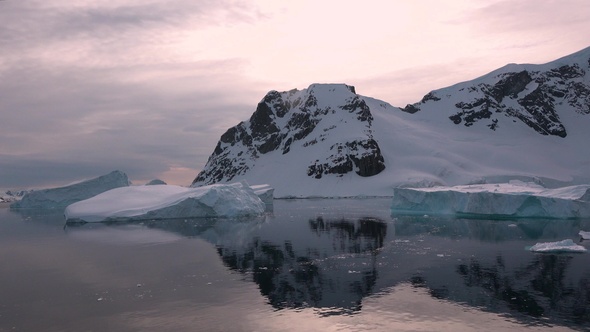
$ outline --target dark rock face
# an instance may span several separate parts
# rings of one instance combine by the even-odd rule
[[[506,97],[516,99],[518,94],[523,91],[526,87],[532,80],[532,78],[526,70],[518,73],[514,73],[507,75],[494,85],[490,92],[492,96],[497,102],[501,102]]]
[[[539,133],[545,135],[555,135],[561,137],[565,137],[567,133],[555,110],[554,99],[546,93],[547,88],[538,77],[535,82],[527,70],[516,73],[506,73],[495,85],[481,84],[472,90],[482,92],[481,96],[470,103],[460,102],[454,105],[460,110],[448,118],[456,124],[462,123],[466,126],[470,126],[479,121],[485,119],[489,120],[488,127],[495,131],[498,125],[498,118],[494,114],[501,114],[518,119]],[[538,86],[533,90],[525,91],[531,82]],[[520,107],[507,106],[508,101],[515,101]]]
[[[306,149],[326,140],[332,130],[337,130],[337,124],[318,129],[318,125],[328,116],[333,116],[341,122],[354,121],[357,128],[366,139],[341,142],[332,145],[325,154],[329,154],[323,161],[317,160],[308,167],[307,172],[309,176],[317,179],[327,175],[341,176],[353,171],[360,176],[366,177],[379,174],[386,166],[377,141],[373,138],[371,126],[374,119],[370,109],[362,97],[356,94],[354,87],[331,85],[313,85],[305,91],[292,90],[287,92],[270,91],[260,102],[249,120],[227,130],[221,137],[213,153],[209,158],[205,167],[194,180],[192,184],[208,184],[233,180],[236,176],[246,174],[256,163],[260,156],[276,151],[285,154],[289,154],[296,143]],[[330,93],[340,93],[341,100],[327,104],[318,98],[325,98],[327,88]]]
[[[567,137],[567,131],[559,116],[557,109],[563,105],[569,105],[577,112],[583,114],[590,114],[590,85],[585,77],[590,68],[590,64],[584,69],[577,62],[547,70],[532,70],[530,65],[528,69],[512,72],[508,72],[497,75],[495,83],[485,83],[474,81],[473,85],[463,87],[458,91],[462,94],[459,101],[454,103],[453,112],[448,118],[455,124],[470,127],[476,123],[481,122],[494,131],[501,127],[503,118],[508,118],[514,121],[520,121],[542,135],[552,135],[560,137]],[[427,94],[419,103],[408,105],[400,110],[413,114],[420,111],[425,103],[434,103],[445,109],[450,108],[445,104],[452,96],[448,95],[442,96],[443,92],[439,90]]]
[[[326,158],[325,162],[322,163],[318,160],[308,167],[307,175],[320,179],[323,175],[334,174],[341,176],[354,170],[359,176],[366,177],[372,176],[378,174],[385,169],[385,163],[379,147],[376,141],[372,138],[367,140],[349,142],[342,144],[335,144],[330,149],[331,155]]]

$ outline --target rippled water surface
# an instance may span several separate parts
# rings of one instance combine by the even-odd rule
[[[391,216],[388,199],[340,200],[278,200],[268,215],[250,220],[175,220],[109,224],[64,225],[63,214],[44,211],[16,212],[0,208],[0,331],[394,331],[425,331],[590,330],[590,254],[537,254],[524,250],[528,245],[571,238],[578,243],[580,230],[590,230],[590,220],[478,220]],[[590,240],[580,244],[590,249]]]

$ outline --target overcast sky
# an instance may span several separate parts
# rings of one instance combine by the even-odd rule
[[[269,90],[303,89],[314,83],[345,83],[355,86],[357,93],[381,99],[397,106],[418,102],[429,91],[480,76],[508,63],[544,63],[590,46],[590,0],[438,0],[394,1],[301,0],[293,1],[263,0],[242,1],[224,0],[2,0],[0,6],[0,189],[52,187],[105,174],[116,169],[126,172],[136,185],[158,177],[171,184],[189,185],[207,160],[221,134],[230,127],[249,118],[258,103]]]

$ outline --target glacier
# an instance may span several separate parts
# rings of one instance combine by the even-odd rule
[[[570,239],[560,241],[552,242],[538,243],[531,247],[527,249],[533,252],[549,253],[568,252],[578,252],[580,253],[587,252],[587,249],[583,246],[577,245]]]
[[[113,189],[88,199],[69,205],[65,210],[65,217],[67,222],[131,221],[135,220],[209,217],[235,218],[260,215],[266,212],[266,205],[251,187],[245,182],[228,184],[219,184],[193,188],[170,185],[134,186]],[[262,193],[268,193],[267,189]]]
[[[468,185],[448,187],[414,188],[394,188],[391,209],[393,214],[418,214],[451,215],[462,217],[518,218],[543,218],[570,219],[590,217],[590,185],[580,185],[549,189],[534,183],[514,180],[508,183]]]
[[[90,198],[103,192],[116,188],[129,186],[131,184],[126,174],[118,170],[102,176],[62,187],[30,191],[22,197],[22,199],[11,204],[11,209],[63,209],[73,203]]]

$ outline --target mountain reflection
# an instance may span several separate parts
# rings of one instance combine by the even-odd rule
[[[246,247],[238,248],[218,245],[218,252],[224,262],[229,268],[245,274],[252,274],[253,281],[257,283],[262,294],[267,297],[270,304],[277,309],[310,307],[319,308],[322,315],[347,314],[360,310],[362,299],[372,292],[377,278],[376,262],[378,251],[383,245],[387,230],[387,223],[373,218],[363,218],[354,221],[342,219],[336,220],[326,220],[322,217],[309,220],[310,231],[330,246],[312,246],[304,242],[296,244],[288,240],[280,244],[255,238]]]
[[[497,256],[493,262],[485,263],[473,257],[468,263],[455,265],[455,273],[462,280],[462,284],[454,282],[454,278],[440,280],[433,276],[416,275],[410,279],[414,286],[427,288],[430,295],[436,298],[454,301],[483,309],[487,311],[498,312],[524,322],[528,325],[540,325],[559,324],[570,321],[582,327],[590,324],[590,274],[586,268],[578,278],[572,278],[572,265],[575,255],[548,255],[540,254],[535,256],[529,264],[513,269],[506,267],[504,256]],[[581,271],[574,271],[575,275]]]
[[[582,326],[590,324],[590,268],[587,254],[537,254],[526,251],[525,246],[570,238],[577,240],[579,230],[590,230],[590,220],[477,220],[448,218],[400,217],[391,218],[387,200],[285,200],[276,202],[273,214],[246,220],[216,219],[189,219],[141,222],[142,227],[203,239],[215,246],[217,254],[225,266],[255,283],[270,305],[276,310],[310,308],[322,316],[355,314],[359,312],[366,297],[385,294],[398,285],[410,282],[416,287],[423,287],[432,297],[485,311],[494,312],[525,325],[561,325],[583,330]],[[140,241],[158,244],[175,239],[161,234],[131,234],[137,230],[123,223],[101,226],[109,228],[109,232],[96,233],[96,238],[107,236],[118,241]],[[97,225],[79,225],[66,230],[81,239],[89,239],[89,234],[78,232],[90,227],[96,231],[102,229]],[[118,234],[109,233],[116,229]]]

